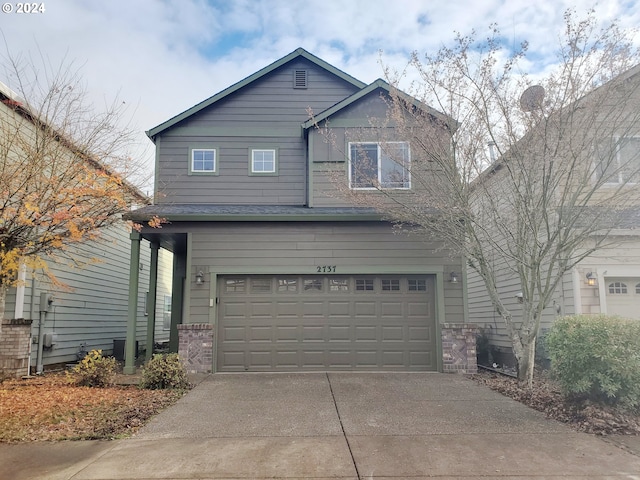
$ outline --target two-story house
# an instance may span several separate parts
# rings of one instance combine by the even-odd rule
[[[145,227],[132,241],[132,258],[136,256],[140,239],[148,240],[174,252],[173,312],[171,345],[193,366],[215,372],[341,370],[455,370],[463,360],[450,356],[451,342],[446,343],[443,362],[442,336],[448,331],[444,324],[462,324],[466,321],[465,284],[459,281],[465,264],[462,258],[451,254],[441,242],[430,242],[398,232],[372,208],[355,207],[342,192],[343,188],[376,194],[374,186],[409,194],[415,187],[410,176],[411,144],[401,137],[390,143],[403,162],[391,161],[372,132],[371,117],[384,117],[389,87],[382,79],[367,85],[302,49],[293,52],[147,132],[156,147],[156,204],[131,212],[131,219],[143,223],[156,215],[166,222],[159,228]],[[315,124],[331,125],[333,143]],[[187,338],[209,338],[197,347]],[[475,338],[469,350],[475,362]],[[358,131],[360,138],[348,133]]]
[[[554,135],[561,139],[566,148],[550,149],[542,155],[539,148],[515,163],[516,167],[532,162],[528,173],[535,172],[531,178],[557,179],[565,175],[567,179],[558,182],[552,195],[548,194],[548,211],[565,212],[564,223],[571,226],[569,233],[577,233],[581,242],[576,254],[595,250],[564,273],[547,306],[540,315],[540,331],[548,330],[558,316],[578,314],[606,314],[640,320],[640,238],[638,234],[640,203],[640,65],[636,65],[563,109],[541,125],[548,129],[543,133],[533,132],[551,140],[545,146],[553,146]],[[469,268],[468,277],[469,310],[472,321],[484,330],[495,354],[494,359],[497,363],[514,364],[511,340],[503,321],[487,294],[485,284],[477,273]],[[518,326],[523,319],[523,287],[517,274],[517,258],[508,256],[508,247],[493,258],[498,293]],[[501,168],[510,160],[508,151],[504,158],[499,158],[483,175],[482,180],[497,186],[507,175],[511,175],[510,188],[523,178],[512,175],[517,168]],[[558,217],[552,216],[551,232],[541,229],[540,245],[546,245],[559,229],[560,222],[553,223]],[[545,177],[541,172],[552,160],[563,165],[554,167],[554,175]],[[577,214],[566,215],[567,209],[574,209]],[[580,195],[566,195],[572,189]],[[546,272],[544,263],[541,269],[541,278]],[[499,188],[503,195],[510,187]],[[490,191],[480,189],[480,197]]]

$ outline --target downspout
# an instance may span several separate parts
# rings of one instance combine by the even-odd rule
[[[24,302],[26,286],[25,284],[26,280],[26,267],[25,263],[21,260],[18,272],[18,281],[16,289],[15,305],[14,312],[14,319],[20,319],[24,318]]]

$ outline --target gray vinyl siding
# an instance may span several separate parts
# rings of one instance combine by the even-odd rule
[[[469,269],[467,273],[468,289],[469,321],[482,329],[488,336],[491,344],[509,350],[511,349],[511,341],[507,334],[507,330],[502,318],[497,312],[487,292],[482,278],[474,271]],[[541,330],[548,329],[559,315],[570,314],[574,313],[573,288],[571,272],[567,272],[557,290],[550,305],[544,310],[540,326]],[[519,279],[512,272],[505,268],[497,268],[497,288],[505,307],[512,313],[515,324],[520,325],[522,309],[515,295],[521,291]],[[560,312],[555,308],[559,306]]]
[[[43,350],[43,365],[74,362],[81,344],[86,344],[87,350],[102,349],[105,354],[112,354],[113,339],[125,339],[128,305],[130,248],[129,227],[122,225],[102,231],[102,239],[72,246],[68,251],[75,260],[75,265],[70,267],[67,261],[49,259],[48,263],[51,271],[64,286],[54,285],[40,273],[35,276],[35,299],[33,312],[31,312],[31,276],[27,279],[24,307],[24,317],[33,320],[32,334],[35,338],[38,334],[39,296],[42,291],[50,292],[55,298],[53,310],[47,314],[43,331],[57,333],[57,344],[52,350]],[[148,318],[144,312],[149,282],[150,250],[148,242],[144,241],[141,247],[141,264],[138,308],[137,337],[141,350],[146,346],[146,322]],[[169,332],[162,329],[162,308],[164,295],[171,293],[171,254],[160,249],[158,270],[159,274],[156,316],[156,341],[168,340]],[[7,316],[13,316],[15,305],[15,288],[10,290],[7,305]],[[32,366],[36,364],[37,344],[32,345]]]
[[[348,206],[353,204],[353,200],[349,198],[349,142],[377,142],[410,141],[393,130],[391,120],[387,120],[387,104],[383,96],[385,92],[379,89],[338,112],[329,118],[327,129],[323,128],[319,130],[315,128],[309,130],[310,156],[310,205],[314,207],[325,207]],[[427,162],[418,158],[421,149],[410,147],[413,176],[423,179],[427,178],[437,180],[437,173],[431,170],[434,166],[433,162]],[[428,193],[425,189],[419,190],[420,181],[412,181],[410,189],[387,190],[386,194],[394,197],[418,194],[423,196]],[[390,197],[378,195],[376,202],[393,202]],[[421,198],[416,201],[425,204],[426,198]],[[408,203],[406,197],[400,202]],[[445,195],[443,187],[442,195]],[[369,195],[376,192],[368,192]]]
[[[190,117],[162,134],[160,138],[157,171],[157,203],[197,203],[303,205],[306,201],[306,184],[307,154],[301,124],[308,119],[307,109],[319,112],[352,94],[356,88],[304,59],[296,59],[208,108]],[[249,175],[249,148],[278,148],[278,175],[266,177]],[[189,175],[189,148],[194,146],[216,148],[218,152],[218,175]],[[293,89],[293,69],[308,69],[308,89]]]
[[[391,225],[383,222],[348,222],[286,223],[218,223],[212,226],[193,224],[182,226],[191,233],[191,271],[203,270],[210,281],[211,276],[236,273],[257,274],[279,274],[290,273],[316,275],[318,266],[329,265],[336,266],[335,274],[369,273],[427,273],[456,271],[460,273],[461,263],[460,258],[448,257],[441,244],[424,243],[417,238],[395,233]],[[210,290],[191,281],[189,286],[190,292],[190,305],[183,323],[210,323]],[[447,322],[464,322],[463,285],[444,282],[444,310]]]

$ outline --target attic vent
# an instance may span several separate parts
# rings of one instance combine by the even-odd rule
[[[298,89],[306,89],[307,87],[307,70],[294,70],[293,88]]]

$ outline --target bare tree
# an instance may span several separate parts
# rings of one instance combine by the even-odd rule
[[[611,243],[611,230],[622,227],[631,207],[638,205],[639,156],[640,114],[640,69],[638,52],[632,48],[631,36],[614,23],[600,29],[593,12],[578,20],[574,11],[567,11],[556,66],[546,77],[533,79],[519,70],[526,59],[527,43],[507,56],[496,26],[487,40],[479,41],[473,36],[457,36],[453,47],[443,47],[435,55],[413,56],[404,74],[412,69],[420,77],[407,91],[421,102],[417,103],[395,88],[404,75],[386,71],[392,88],[387,98],[388,113],[385,119],[372,120],[369,128],[348,132],[350,141],[371,140],[373,128],[386,158],[410,176],[411,192],[401,192],[379,178],[365,180],[376,192],[362,191],[337,180],[342,192],[360,205],[372,205],[398,223],[399,227],[444,240],[450,247],[466,256],[470,268],[481,277],[494,307],[503,320],[518,364],[519,380],[532,380],[536,337],[544,309],[548,307],[565,274],[586,257]],[[498,284],[507,275],[521,286],[522,318],[516,318]],[[410,141],[410,161],[396,153],[391,138]],[[356,165],[365,165],[366,152],[347,152],[352,176]],[[356,175],[367,176],[366,167]],[[444,114],[439,117],[427,105]]]
[[[18,267],[22,264],[46,270],[46,256],[64,256],[70,245],[95,238],[100,229],[121,221],[121,216],[132,204],[143,201],[143,196],[120,175],[134,163],[127,153],[132,144],[133,133],[124,120],[125,109],[121,101],[106,105],[101,110],[91,105],[78,73],[68,62],[54,69],[43,59],[39,62],[27,62],[10,57],[5,59],[5,73],[13,88],[0,84],[0,213],[0,317],[4,317],[7,288],[16,283]]]

